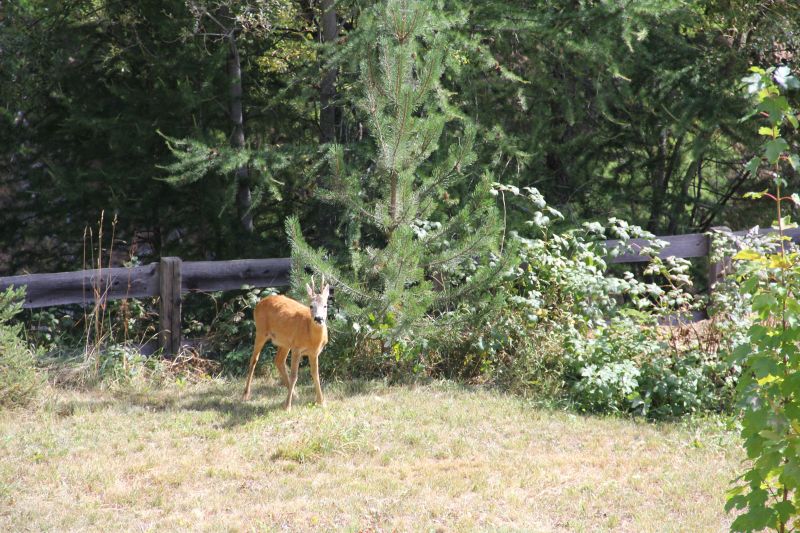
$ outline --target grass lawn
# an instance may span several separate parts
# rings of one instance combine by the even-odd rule
[[[120,530],[301,531],[335,530],[364,531],[467,531],[471,530],[542,531],[724,531],[732,518],[723,512],[725,491],[743,456],[735,436],[709,421],[656,425],[621,419],[588,417],[536,408],[507,395],[442,383],[413,387],[388,387],[378,383],[325,384],[327,410],[308,405],[313,395],[307,374],[301,374],[300,398],[292,413],[282,411],[283,390],[262,378],[256,382],[251,403],[240,401],[244,380],[223,380],[146,392],[126,392],[49,390],[50,398],[37,409],[0,412],[0,531],[116,531]]]

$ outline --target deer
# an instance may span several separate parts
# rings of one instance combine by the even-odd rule
[[[250,399],[252,377],[263,347],[268,339],[278,348],[274,360],[283,383],[288,388],[288,395],[284,406],[287,411],[291,409],[300,362],[303,356],[308,356],[316,394],[316,403],[324,408],[325,404],[320,383],[318,364],[319,355],[328,342],[327,319],[327,305],[330,289],[323,276],[321,282],[322,290],[317,294],[312,276],[311,285],[305,284],[310,304],[306,306],[297,301],[282,295],[273,295],[265,298],[258,303],[254,311],[254,318],[256,333],[253,353],[250,360],[247,380],[243,398],[245,402]],[[291,376],[287,376],[286,361],[291,351]]]

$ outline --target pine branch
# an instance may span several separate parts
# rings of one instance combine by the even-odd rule
[[[357,283],[350,280],[327,260],[322,253],[312,248],[307,244],[302,236],[299,220],[296,216],[287,218],[286,230],[290,246],[292,250],[293,268],[297,271],[302,271],[305,266],[309,266],[316,274],[324,275],[332,286],[359,302],[364,303],[370,301],[372,295],[357,288]]]

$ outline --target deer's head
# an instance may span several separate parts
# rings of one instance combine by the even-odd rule
[[[322,290],[317,294],[316,289],[313,276],[310,285],[306,284],[307,291],[310,302],[310,309],[312,318],[317,324],[324,325],[327,319],[327,304],[330,290],[330,286],[325,283],[325,279],[323,275],[321,282]]]

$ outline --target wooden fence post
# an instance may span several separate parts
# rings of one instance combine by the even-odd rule
[[[174,257],[165,257],[160,260],[159,267],[160,315],[160,326],[159,339],[164,355],[171,356],[178,353],[181,343],[181,259]]]

